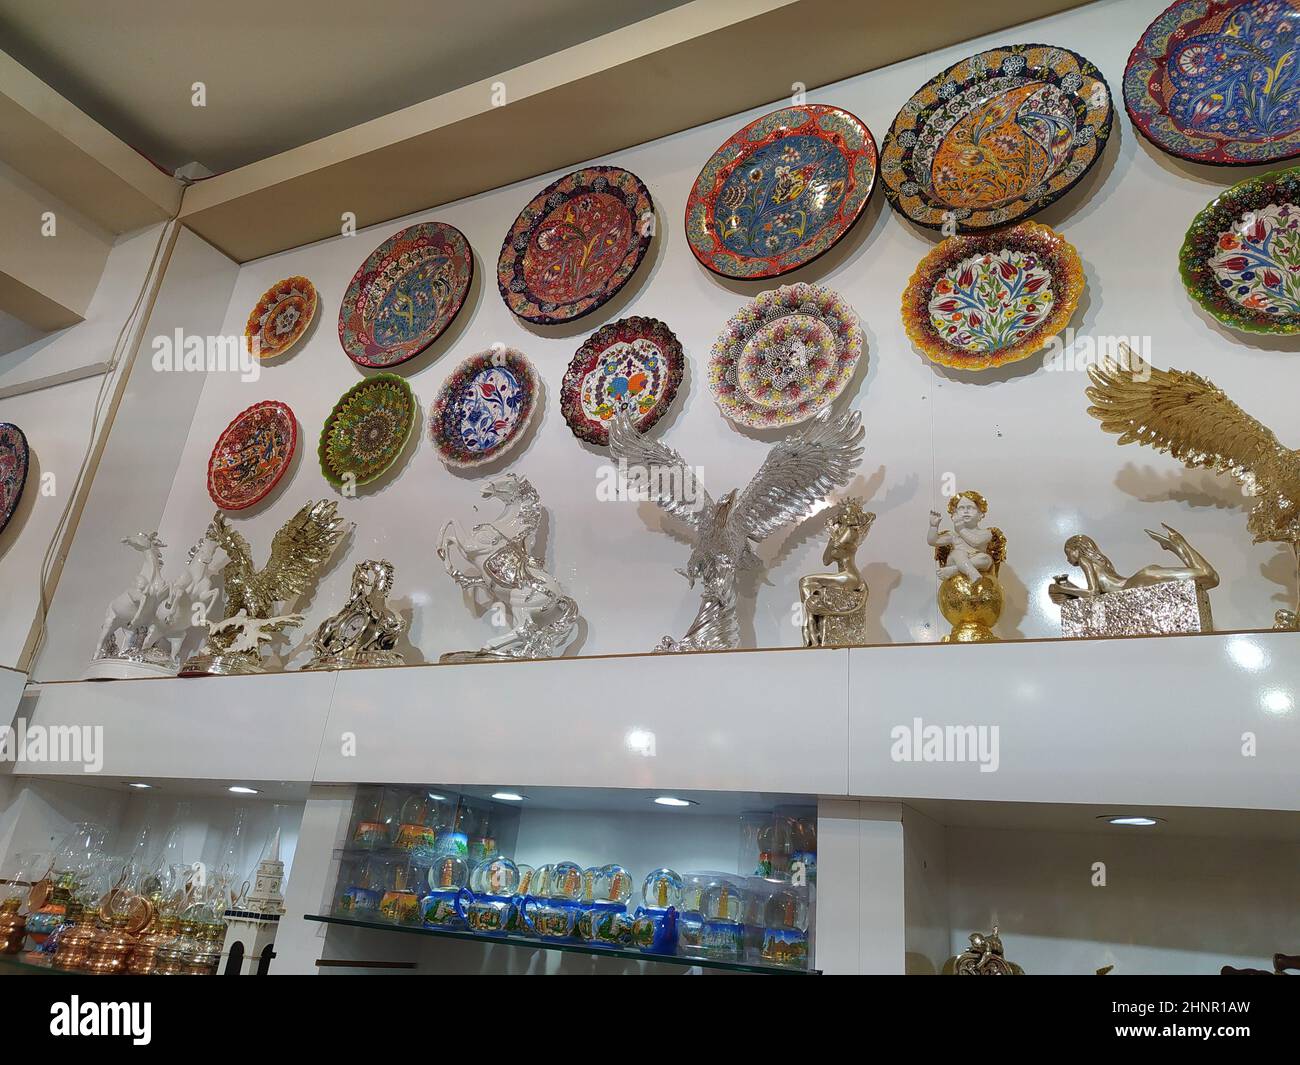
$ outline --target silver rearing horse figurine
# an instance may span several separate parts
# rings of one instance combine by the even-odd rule
[[[508,613],[511,630],[489,641],[478,652],[455,652],[441,657],[445,660],[462,660],[553,657],[561,653],[577,631],[578,607],[530,549],[544,515],[538,494],[529,481],[512,473],[491,480],[482,490],[483,497],[501,500],[504,509],[496,520],[474,525],[468,532],[454,519],[443,525],[436,552],[453,580],[472,595],[481,590],[489,601],[500,603]],[[468,565],[469,571],[459,568],[453,558],[453,548]]]

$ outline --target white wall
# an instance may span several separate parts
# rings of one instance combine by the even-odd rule
[[[685,199],[699,168],[718,144],[763,108],[609,156],[645,179],[659,208],[660,233],[652,253],[617,303],[568,328],[530,329],[511,316],[495,290],[493,267],[502,236],[521,206],[555,175],[546,175],[431,211],[244,265],[220,329],[237,333],[262,291],[286,274],[306,273],[322,293],[319,319],[300,349],[250,384],[228,375],[207,378],[161,524],[165,541],[185,546],[199,537],[213,510],[203,478],[211,443],[235,413],[260,399],[277,398],[294,408],[302,427],[301,457],[272,500],[236,520],[261,560],[275,531],[307,498],[340,498],[319,474],[315,449],[320,427],[337,397],[361,377],[337,344],[336,311],[351,274],[374,246],[407,223],[436,217],[461,227],[477,254],[477,282],[459,322],[430,352],[403,368],[425,412],[458,360],[497,341],[520,347],[536,362],[547,389],[541,421],[506,467],[534,479],[551,514],[546,554],[588,619],[583,654],[644,650],[688,625],[698,601],[672,569],[683,564],[688,547],[659,530],[659,517],[647,504],[597,504],[594,487],[603,455],[575,440],[558,413],[558,389],[567,361],[588,334],[612,318],[634,313],[661,317],[679,334],[690,360],[685,387],[657,434],[704,470],[714,494],[747,482],[766,455],[767,441],[736,430],[718,414],[704,381],[710,346],[730,314],[766,285],[717,280],[694,262],[681,230]],[[1037,360],[967,378],[933,366],[910,348],[898,314],[900,291],[935,237],[899,220],[878,190],[864,218],[841,247],[790,279],[818,280],[842,292],[861,314],[867,341],[866,367],[848,393],[868,425],[868,456],[853,487],[880,516],[861,554],[872,586],[872,640],[936,639],[933,563],[923,535],[944,472],[985,493],[1010,544],[1004,636],[1057,634],[1058,616],[1041,589],[1063,567],[1062,542],[1078,529],[1092,533],[1122,569],[1138,568],[1158,554],[1141,530],[1164,520],[1179,528],[1218,566],[1224,583],[1212,596],[1220,628],[1265,627],[1290,593],[1291,566],[1281,551],[1248,543],[1236,488],[1136,448],[1121,453],[1085,412],[1083,373],[1048,371]],[[1223,186],[1247,174],[1176,164],[1137,139],[1118,99],[1126,55],[1163,0],[1105,0],[1095,5],[814,91],[809,99],[848,107],[882,139],[898,108],[925,79],[979,47],[1016,40],[1058,42],[1100,64],[1116,96],[1115,129],[1102,161],[1074,193],[1038,216],[1076,244],[1086,265],[1089,289],[1074,323],[1082,333],[1151,334],[1154,361],[1208,373],[1252,413],[1284,433],[1300,371],[1289,342],[1231,336],[1210,322],[1182,292],[1175,257],[1190,218]],[[450,474],[423,438],[393,478],[340,506],[358,530],[311,604],[301,639],[344,599],[353,563],[381,555],[396,563],[399,606],[414,609],[413,641],[425,658],[485,641],[488,622],[473,618],[432,554],[441,521],[471,517],[484,476]],[[772,565],[743,638],[757,645],[793,645],[797,577],[819,566],[821,522],[813,519],[788,539],[762,548]],[[104,564],[123,582],[135,571],[106,530],[89,529]],[[47,677],[72,675],[89,648],[77,645],[49,665]]]
[[[32,454],[30,476],[17,514],[0,536],[0,586],[5,606],[0,613],[0,665],[16,667],[39,607],[41,563],[69,497],[90,443],[94,406],[104,380],[102,374],[0,399],[0,420],[17,424],[27,436]],[[162,227],[153,226],[117,240],[83,323],[42,337],[0,357],[0,389],[20,387],[94,363],[107,363],[143,282]],[[46,495],[41,489],[41,475],[53,475]]]
[[[1106,965],[1115,965],[1114,974],[1217,974],[1223,965],[1270,969],[1274,952],[1293,952],[1300,939],[1300,843],[1262,840],[1144,836],[1140,830],[1101,835],[950,828],[946,834],[952,944],[950,954],[967,949],[969,933],[999,926],[1007,957],[1032,974],[1089,974]],[[1094,864],[1105,864],[1105,886],[1093,886]]]

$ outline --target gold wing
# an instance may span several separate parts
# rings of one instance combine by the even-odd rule
[[[233,571],[252,571],[251,548],[247,541],[228,521],[224,513],[218,510],[210,524],[207,535],[223,549],[229,561],[228,565],[233,567]]]
[[[1088,369],[1093,385],[1087,389],[1088,413],[1099,420],[1104,430],[1119,435],[1118,444],[1137,442],[1169,454],[1189,467],[1234,475],[1247,494],[1257,498],[1248,518],[1248,528],[1256,542],[1267,540],[1293,541],[1300,538],[1300,455],[1282,446],[1271,430],[1239,408],[1213,383],[1189,371],[1155,369],[1124,346],[1120,350],[1126,366],[1107,359]]]
[[[343,535],[343,519],[338,515],[336,502],[324,500],[318,502],[309,501],[273,537],[269,562],[258,574],[261,590],[268,602],[292,603],[301,595],[326,561]]]

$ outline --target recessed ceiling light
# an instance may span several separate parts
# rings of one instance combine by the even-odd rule
[[[1099,817],[1111,825],[1123,826],[1150,827],[1162,823],[1163,819],[1140,815],[1103,815]]]
[[[653,800],[655,804],[670,807],[687,807],[699,804],[695,801],[670,796],[659,796]]]
[[[259,794],[258,788],[256,789],[244,786],[231,786],[227,789],[230,793],[239,794]]]
[[[446,801],[446,796],[429,792],[426,797],[433,801]]]
[[[128,782],[127,786],[134,789],[151,789],[154,785],[142,782]]]
[[[504,792],[499,792],[493,793],[491,797],[497,800],[511,802],[523,802],[524,796],[520,794],[512,792]]]

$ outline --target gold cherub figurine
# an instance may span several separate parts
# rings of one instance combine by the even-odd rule
[[[856,553],[877,515],[863,510],[860,501],[850,498],[834,511],[826,525],[829,539],[822,557],[822,565],[836,564],[838,572],[813,574],[801,578],[799,585],[802,610],[802,631],[804,647],[859,645],[865,642],[865,618],[869,589],[856,563]]]
[[[999,528],[980,528],[988,509],[987,500],[977,491],[964,491],[949,498],[947,508],[953,527],[951,532],[940,531],[941,514],[931,511],[927,543],[934,548],[940,582],[938,597],[941,612],[952,628],[942,642],[980,642],[998,640],[992,629],[1000,616],[1003,606],[1003,595],[998,579],[999,567],[1006,557],[1006,537]]]

